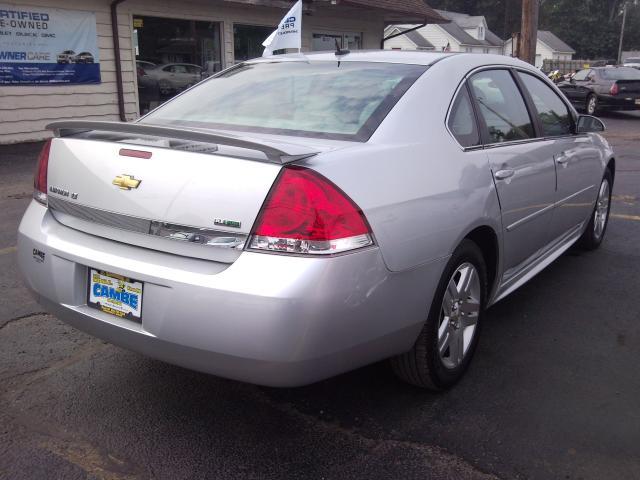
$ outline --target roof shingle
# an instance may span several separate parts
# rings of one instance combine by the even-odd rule
[[[444,18],[435,10],[429,6],[422,0],[339,0],[339,4],[358,6],[364,6],[390,12],[401,16],[405,15],[422,20],[426,23],[445,23],[450,20]]]
[[[563,41],[550,31],[542,30],[538,30],[538,34],[537,38],[552,49],[558,52],[569,53],[575,53],[574,49]]]

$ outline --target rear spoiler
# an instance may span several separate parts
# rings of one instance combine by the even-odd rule
[[[64,137],[91,131],[97,131],[139,135],[196,142],[215,145],[219,144],[234,147],[258,151],[264,154],[269,162],[281,164],[285,164],[312,156],[318,153],[302,146],[288,143],[270,142],[248,137],[201,129],[178,128],[149,124],[99,121],[59,121],[47,125],[45,129],[52,130],[57,137]]]

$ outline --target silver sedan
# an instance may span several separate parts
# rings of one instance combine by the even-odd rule
[[[69,324],[113,343],[171,363],[230,378],[271,386],[293,386],[311,383],[388,357],[400,378],[421,387],[446,390],[462,377],[476,348],[485,310],[524,284],[576,242],[589,249],[599,247],[606,230],[616,163],[611,149],[600,133],[605,126],[595,117],[579,116],[563,95],[532,66],[504,56],[415,52],[380,51],[342,54],[326,53],[272,57],[238,64],[206,80],[134,123],[60,122],[50,125],[56,136],[45,145],[39,160],[33,199],[19,227],[19,264],[27,283],[44,307]]]

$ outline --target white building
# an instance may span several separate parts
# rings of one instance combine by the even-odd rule
[[[403,35],[385,40],[385,49],[420,50],[427,50],[459,52],[484,53],[503,54],[503,47],[504,43],[499,37],[489,30],[484,16],[472,16],[461,13],[436,10],[441,16],[449,20],[449,23],[437,24],[430,24]],[[418,25],[396,24],[385,28],[385,38],[413,28]]]
[[[550,31],[540,30],[538,32],[536,47],[536,57],[535,66],[539,68],[542,67],[544,60],[572,60],[575,50]],[[515,52],[512,39],[508,39],[505,43],[504,51],[506,55],[512,56]]]
[[[87,0],[4,0],[0,5],[0,144],[41,140],[51,136],[45,125],[58,120],[132,120],[140,116],[142,103],[153,106],[207,75],[222,70],[238,61],[262,55],[261,43],[274,30],[294,0]],[[385,26],[394,23],[417,23],[445,21],[422,0],[305,0],[303,8],[302,51],[333,49],[336,40],[343,49],[380,49]],[[153,101],[143,101],[154,81],[160,86]],[[82,37],[82,46],[60,45],[60,37],[68,38],[64,42],[75,42],[78,36]],[[32,55],[48,58],[46,62],[37,65]],[[91,71],[90,81],[75,72]],[[77,33],[72,18],[80,18]],[[75,75],[73,82],[66,77],[67,73]]]

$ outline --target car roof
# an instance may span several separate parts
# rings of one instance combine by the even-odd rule
[[[259,57],[248,61],[245,63],[254,63],[278,61],[299,61],[307,59],[317,61],[346,61],[398,63],[429,65],[452,54],[446,53],[423,51],[372,50],[357,50],[341,56],[336,56],[334,51],[305,52],[300,54],[289,54],[277,55],[269,57]]]
[[[260,57],[243,63],[258,63],[280,61],[329,61],[352,62],[370,62],[408,64],[430,66],[443,60],[450,62],[468,64],[471,69],[484,65],[499,65],[516,66],[534,69],[534,67],[518,59],[503,55],[494,54],[460,53],[422,51],[381,50],[358,50],[344,55],[336,56],[335,51],[309,52]]]

